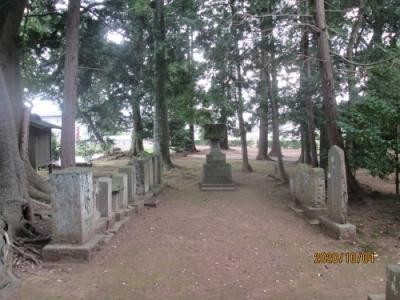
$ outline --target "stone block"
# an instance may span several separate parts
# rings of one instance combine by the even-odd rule
[[[96,207],[93,195],[93,185],[92,172],[90,169],[76,168],[68,168],[63,170],[54,172],[50,175],[50,181],[53,191],[52,199],[53,217],[53,243],[83,244],[88,241],[94,236],[95,228]]]
[[[337,223],[343,224],[347,223],[347,214],[348,196],[347,187],[346,170],[344,152],[342,149],[337,146],[332,146],[328,153],[328,170],[327,179],[328,183],[327,198],[328,214],[331,219]]]
[[[319,218],[322,226],[326,229],[327,233],[333,237],[333,238],[345,240],[354,241],[356,240],[356,226],[352,224],[348,223],[344,224],[337,223],[329,218],[328,216],[322,216]]]
[[[390,265],[387,267],[386,274],[386,300],[399,300],[400,298],[400,265]]]
[[[148,164],[147,164],[145,159],[143,158],[139,158],[134,160],[133,164],[135,169],[136,177],[136,187],[137,195],[143,195],[149,191],[149,177],[148,172],[149,172],[148,168]]]
[[[219,140],[224,138],[225,132],[225,124],[205,124],[204,127],[204,138],[208,140]]]
[[[159,185],[157,177],[157,171],[158,173],[157,166],[157,161],[156,156],[152,155],[151,157],[152,161],[153,173],[153,189],[157,186]]]
[[[162,175],[163,171],[162,162],[161,156],[158,154],[154,154],[156,160],[157,170],[156,176],[157,178],[157,184],[163,184],[163,179]]]
[[[385,295],[383,294],[376,294],[374,295],[369,295],[367,299],[368,300],[386,300]]]
[[[144,200],[139,200],[137,201],[136,201],[134,205],[134,209],[135,213],[139,215],[143,214],[144,208]]]
[[[116,197],[116,200],[119,201],[116,208],[124,209],[128,207],[128,175],[125,173],[115,173],[117,174],[113,174],[112,178],[113,184],[113,193],[118,192],[120,193],[119,197]]]
[[[136,178],[135,169],[133,165],[129,165],[124,167],[119,168],[119,173],[122,173],[127,175],[127,199],[128,199],[127,203],[129,204],[133,204],[135,200],[136,194],[137,196],[136,185]]]
[[[84,243],[79,245],[67,244],[50,244],[43,248],[42,253],[43,258],[45,261],[58,262],[88,262],[92,259],[99,249],[103,243],[104,235],[95,235],[92,239]]]
[[[107,218],[111,217],[112,213],[112,179],[109,177],[100,177],[96,179],[97,191],[96,198],[99,212],[101,217]]]
[[[147,160],[148,167],[149,173],[149,189],[151,190],[155,187],[154,174],[154,170],[153,161],[152,157],[148,157]]]

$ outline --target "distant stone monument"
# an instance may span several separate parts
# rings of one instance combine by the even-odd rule
[[[356,226],[347,222],[347,216],[348,194],[347,187],[346,168],[344,155],[344,151],[338,146],[334,146],[329,150],[328,157],[328,170],[327,179],[328,183],[327,196],[327,216],[323,216],[320,218],[321,224],[330,232],[334,234],[336,238],[348,240],[355,240],[356,236]]]
[[[210,153],[207,154],[206,158],[206,162],[203,167],[203,173],[201,183],[201,190],[234,190],[235,188],[232,180],[232,176],[231,165],[226,162],[226,158],[225,154],[221,152],[220,147],[220,141],[224,136],[225,124],[207,124],[204,126],[205,134],[205,139],[208,139],[210,142]]]

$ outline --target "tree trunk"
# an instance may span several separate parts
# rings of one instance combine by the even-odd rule
[[[303,26],[302,29],[302,38],[301,42],[302,54],[302,65],[303,65],[300,76],[301,88],[305,100],[306,114],[307,118],[306,119],[305,138],[306,138],[304,152],[305,150],[305,162],[309,164],[313,167],[317,167],[318,163],[317,150],[315,138],[314,106],[310,89],[311,73],[311,66],[309,50],[309,29]],[[309,15],[309,5],[308,1],[305,1],[305,15]],[[308,23],[308,17],[306,17],[305,23]]]
[[[225,125],[224,132],[224,137],[220,142],[220,148],[224,150],[229,150],[228,130],[227,127],[227,119],[225,107],[224,106],[221,110],[221,116],[219,122]]]
[[[21,230],[21,221],[23,218],[23,211],[29,204],[29,198],[27,188],[27,181],[24,166],[18,147],[18,137],[15,128],[15,121],[13,109],[7,90],[2,70],[2,66],[0,66],[0,155],[0,213],[5,220],[11,227],[11,235],[14,236]]]
[[[315,0],[316,22],[318,30],[317,34],[318,38],[318,46],[320,62],[320,70],[322,86],[323,104],[323,108],[326,120],[327,134],[329,143],[329,147],[336,145],[344,149],[343,142],[337,122],[338,118],[337,107],[335,96],[333,70],[329,44],[328,31],[325,14],[324,0]],[[349,166],[346,154],[346,168],[348,188],[348,193],[350,198],[359,198],[361,190]]]
[[[103,137],[101,133],[96,126],[92,120],[91,116],[86,112],[80,111],[78,107],[78,112],[83,118],[88,126],[90,130],[93,134],[98,142],[102,145],[103,149],[106,144],[106,142]]]
[[[140,105],[139,98],[137,98],[133,100],[132,99],[131,103],[133,115],[133,126],[131,144],[131,155],[133,156],[137,156],[144,152],[143,139],[143,127],[141,115],[140,110]]]
[[[343,148],[343,145],[337,121],[338,117],[337,110],[337,106],[335,96],[334,76],[333,75],[332,60],[330,54],[330,50],[328,33],[328,29],[326,23],[324,0],[315,0],[316,18],[316,23],[318,30],[317,34],[318,38],[318,46],[320,61],[320,71],[322,87],[323,103],[323,107],[327,125],[328,136],[329,144],[330,146],[337,145]]]
[[[61,161],[61,165],[63,168],[75,166],[75,120],[77,108],[77,77],[78,67],[79,45],[80,4],[80,0],[70,0],[68,3],[67,26],[65,59],[64,76],[64,87],[63,92],[64,96],[62,110],[61,150],[60,155]]]
[[[328,158],[329,144],[327,131],[326,124],[322,124],[321,128],[320,129],[320,153],[320,167],[324,169],[325,170],[327,170],[328,164]]]
[[[140,104],[144,94],[143,87],[143,68],[145,57],[145,50],[146,46],[144,38],[144,29],[147,25],[145,17],[143,14],[138,14],[132,6],[131,13],[132,13],[131,17],[133,20],[132,37],[133,41],[133,50],[132,54],[134,75],[132,77],[132,97],[130,102],[132,111],[133,125],[130,154],[134,156],[140,155],[144,150],[143,143],[143,126],[140,108]]]
[[[154,127],[154,153],[160,153],[165,167],[169,168],[174,167],[170,159],[169,144],[168,110],[168,106],[166,92],[167,68],[165,42],[165,35],[164,4],[163,0],[155,0],[154,31],[154,38],[155,45],[154,49],[155,53],[155,84]]]
[[[198,152],[197,148],[196,150],[195,139],[195,133],[194,124],[189,124],[189,133],[190,145],[187,150],[190,152]]]
[[[268,75],[265,71],[265,66],[267,62],[267,55],[265,47],[261,47],[261,62],[260,77],[262,86],[262,90],[263,94],[261,99],[259,111],[260,126],[259,131],[259,136],[258,153],[256,159],[259,160],[272,160],[268,153],[268,143],[269,145],[268,136],[268,89],[266,76]]]
[[[248,157],[247,144],[246,132],[245,123],[243,117],[244,108],[243,104],[242,85],[243,78],[241,72],[241,61],[239,45],[239,34],[238,29],[234,26],[238,26],[233,21],[236,16],[235,0],[230,0],[230,4],[232,19],[231,29],[231,33],[233,38],[233,43],[232,47],[233,53],[233,58],[235,63],[236,71],[236,84],[235,95],[236,109],[239,125],[239,129],[241,142],[242,154],[242,172],[252,172],[253,170],[249,163]]]
[[[260,122],[258,148],[258,152],[256,158],[256,160],[273,160],[269,157],[268,150],[268,120],[267,116],[268,114],[267,107],[266,109],[267,104],[261,103],[260,106],[260,111],[259,116]]]

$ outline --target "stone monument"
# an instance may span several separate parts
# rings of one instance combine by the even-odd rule
[[[203,173],[201,182],[200,186],[201,190],[234,190],[235,188],[232,180],[232,176],[231,165],[226,162],[226,158],[225,154],[221,152],[220,147],[220,140],[224,137],[225,125],[223,124],[207,124],[204,126],[205,134],[205,139],[208,139],[210,142],[210,152],[206,156],[206,162],[203,167]]]
[[[103,235],[96,235],[96,208],[93,190],[93,178],[91,169],[77,168],[68,168],[63,170],[55,172],[50,175],[50,182],[53,189],[52,201],[53,217],[53,238],[52,243],[43,248],[43,259],[49,261],[72,260],[89,261],[94,254],[96,249],[101,243],[103,239]]]
[[[345,160],[343,150],[337,146],[332,146],[328,154],[328,170],[327,179],[328,183],[327,196],[327,216],[320,217],[321,225],[325,227],[329,232],[334,234],[336,238],[348,240],[355,240],[356,236],[356,226],[347,222],[347,211],[348,199],[347,184]]]

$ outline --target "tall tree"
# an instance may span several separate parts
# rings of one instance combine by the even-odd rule
[[[155,0],[154,5],[154,40],[155,62],[155,91],[154,114],[154,151],[161,154],[164,165],[168,168],[173,166],[170,158],[169,145],[170,141],[168,119],[168,106],[166,94],[167,68],[166,57],[166,32],[164,14],[164,0]]]
[[[61,150],[60,156],[61,160],[62,168],[75,166],[75,120],[77,108],[77,76],[78,68],[79,46],[79,35],[80,13],[80,0],[70,0],[68,4],[67,26],[65,60],[64,73],[64,96],[62,110]]]
[[[242,59],[239,46],[239,41],[241,37],[240,19],[237,14],[236,1],[234,0],[230,0],[231,18],[232,16],[231,32],[233,40],[232,51],[232,58],[235,70],[235,74],[231,74],[235,80],[235,87],[234,96],[236,107],[237,116],[239,124],[239,132],[241,141],[242,155],[242,172],[252,172],[253,170],[249,163],[248,157],[246,131],[245,122],[243,116],[244,111],[243,86],[242,63]]]

